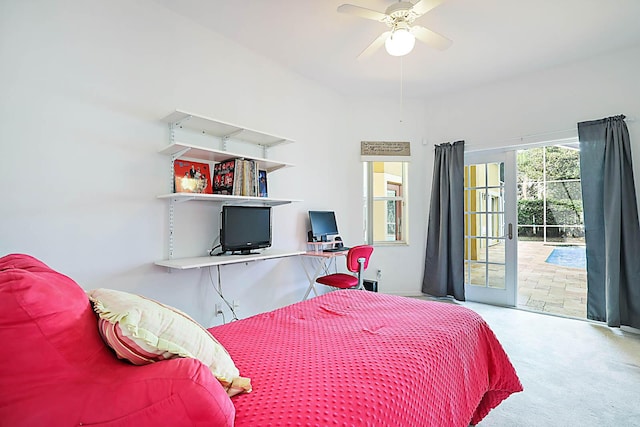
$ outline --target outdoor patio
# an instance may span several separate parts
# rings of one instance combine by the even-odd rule
[[[545,262],[555,246],[541,242],[518,241],[518,291],[517,306],[520,308],[579,318],[586,319],[587,277],[586,269],[566,267]]]

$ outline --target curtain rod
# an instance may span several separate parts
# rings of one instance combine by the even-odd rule
[[[567,143],[574,142],[578,142],[577,126],[574,128],[556,131],[552,131],[526,135],[518,137],[514,137],[501,140],[497,142],[498,146],[488,147],[484,149],[478,148],[474,150],[470,150],[466,149],[471,145],[471,147],[476,147],[481,144],[469,144],[465,143],[465,152],[493,150],[510,150],[516,148],[533,148],[537,146],[544,146],[551,142],[563,142]],[[533,139],[535,140],[528,143],[520,144],[514,144],[507,146],[502,146],[500,144],[512,141],[517,141],[524,142],[529,139]],[[534,141],[538,138],[552,135],[558,135],[558,138],[554,138],[545,140]],[[624,121],[628,123],[636,122],[636,119],[631,117],[625,117]],[[561,133],[566,135],[564,137],[560,137]]]

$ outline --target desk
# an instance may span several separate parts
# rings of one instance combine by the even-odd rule
[[[331,261],[338,257],[346,256],[349,251],[331,252],[326,252],[314,250],[302,253],[302,260],[305,273],[309,281],[309,286],[303,298],[305,301],[309,296],[312,290],[316,296],[319,296],[315,287],[316,279],[324,273],[329,275],[328,270]],[[315,262],[316,268],[311,273],[304,261],[304,258],[310,259],[310,261]]]
[[[228,255],[173,259],[171,260],[164,260],[155,262],[156,265],[162,266],[170,268],[183,270],[187,269],[207,267],[262,260],[301,255],[306,253],[303,251],[281,251],[269,249],[257,254],[243,255]]]

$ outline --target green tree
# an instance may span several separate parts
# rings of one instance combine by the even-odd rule
[[[579,151],[569,148],[561,146],[550,146],[524,150],[518,152],[517,156],[518,176],[518,183],[543,181],[543,164],[546,156],[546,180],[557,180],[580,179]]]
[[[580,151],[560,146],[553,146],[549,147],[546,147],[546,156],[547,180],[559,180],[580,179],[580,163],[579,152]]]

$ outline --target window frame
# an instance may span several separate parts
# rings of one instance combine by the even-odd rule
[[[408,161],[397,161],[372,160],[363,162],[364,183],[363,194],[364,241],[368,244],[379,246],[404,246],[408,245],[409,222],[408,207],[409,203],[408,190]],[[401,211],[399,218],[396,218],[396,224],[399,224],[396,229],[396,238],[393,240],[374,240],[374,228],[373,208],[375,202],[385,202],[389,202],[400,203]],[[374,168],[374,163],[399,163],[402,167],[402,182],[386,181],[385,192],[387,191],[389,184],[399,186],[400,190],[400,195],[392,196],[373,196]],[[385,231],[387,228],[388,218],[385,214],[384,221]],[[400,233],[400,239],[398,239],[398,233]]]

